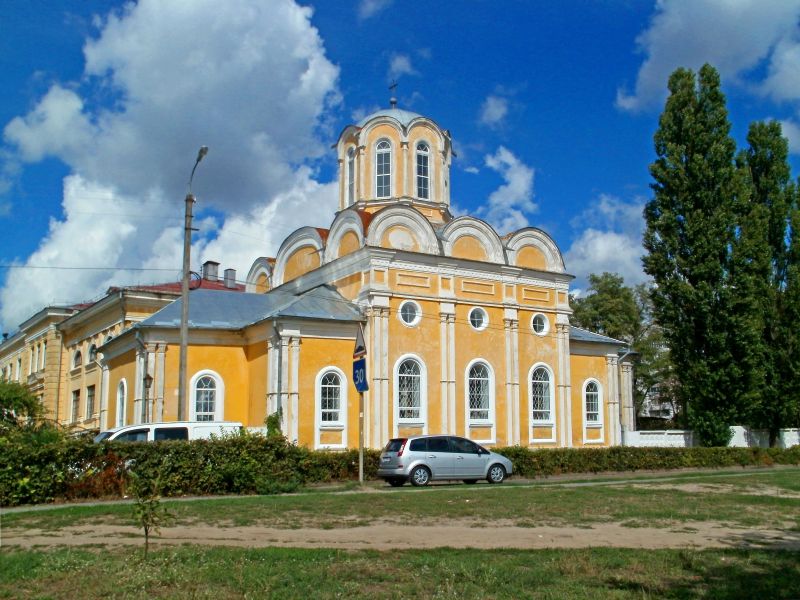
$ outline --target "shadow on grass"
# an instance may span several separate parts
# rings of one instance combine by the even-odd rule
[[[784,550],[751,550],[741,549],[713,553],[691,550],[681,551],[677,556],[671,574],[657,579],[656,583],[634,576],[612,576],[605,582],[609,590],[623,590],[656,597],[680,599],[712,598],[719,600],[729,600],[746,598],[791,599],[800,598],[800,552]],[[764,542],[775,548],[774,541]],[[749,535],[747,543],[753,543]]]

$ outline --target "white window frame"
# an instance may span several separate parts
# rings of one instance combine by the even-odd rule
[[[75,369],[83,365],[82,351],[79,349],[73,353],[72,360],[72,369]]]
[[[472,360],[468,363],[464,372],[464,390],[465,422],[466,426],[465,437],[472,439],[469,435],[470,426],[483,427],[489,426],[491,429],[490,439],[473,439],[477,443],[495,443],[496,434],[495,409],[495,375],[494,370],[490,362],[481,356]],[[472,367],[478,363],[482,364],[487,368],[489,389],[489,407],[487,419],[471,419],[469,390],[470,374]]]
[[[408,427],[421,427],[423,435],[428,433],[428,397],[427,393],[428,383],[427,368],[425,363],[422,358],[415,354],[408,353],[399,357],[394,366],[393,371],[393,398],[394,420],[394,437],[398,435],[400,425]],[[399,394],[399,380],[400,376],[399,372],[400,366],[407,360],[412,360],[416,362],[420,369],[419,392],[420,390],[420,404],[419,417],[415,419],[404,418],[400,419]]]
[[[127,405],[127,382],[125,378],[122,378],[119,382],[117,388],[116,403],[116,427],[124,426],[126,421]],[[122,394],[119,394],[121,390]]]
[[[72,390],[71,397],[71,403],[70,408],[71,412],[70,417],[70,423],[77,423],[79,419],[80,413],[80,405],[81,397],[80,390]]]
[[[345,373],[336,366],[328,365],[319,370],[315,379],[315,448],[336,449],[342,449],[347,447],[348,433],[348,428],[347,424],[349,411],[348,395],[349,381]],[[321,421],[321,385],[323,377],[332,371],[340,378],[339,421]],[[340,431],[342,443],[338,444],[322,444],[321,433],[325,431]]]
[[[529,439],[530,443],[541,442],[555,442],[556,405],[555,396],[555,379],[553,370],[548,364],[541,362],[537,362],[529,368],[527,378],[528,401],[527,406],[530,432]],[[540,368],[544,369],[547,372],[549,380],[549,419],[545,420],[537,419],[533,419],[533,392],[532,377],[535,371]],[[534,437],[534,428],[549,428],[551,433],[549,437],[540,438]]]
[[[97,398],[97,390],[95,385],[90,385],[86,387],[85,417],[86,421],[92,419],[95,413],[96,404]],[[91,397],[91,403],[89,402]]]
[[[399,306],[397,312],[397,317],[402,324],[407,327],[414,327],[418,325],[421,320],[422,316],[422,310],[420,305],[416,301],[412,300],[404,300]],[[416,312],[417,310],[415,319],[411,322],[407,322],[403,319],[402,312],[403,308],[409,305],[415,306]]]
[[[347,206],[352,206],[355,202],[355,183],[356,179],[355,175],[356,153],[355,148],[351,146],[346,153],[346,196]]]
[[[382,199],[393,197],[393,193],[394,185],[392,169],[393,155],[393,146],[390,140],[386,138],[382,138],[377,140],[374,146],[374,174],[375,198]],[[388,154],[388,173],[383,175],[389,176],[388,195],[380,195],[379,192],[378,155],[384,153]],[[378,147],[384,142],[388,145],[388,149],[383,149]]]
[[[548,334],[550,330],[550,321],[548,317],[543,313],[535,313],[531,318],[531,329],[534,334],[542,337]],[[534,323],[537,317],[541,317],[544,322],[544,329],[540,332],[536,331]]]
[[[207,369],[196,372],[192,377],[189,385],[190,394],[190,421],[197,421],[196,402],[197,382],[203,377],[208,376],[215,380],[216,388],[214,415],[213,421],[220,421],[224,420],[224,411],[225,387],[223,378],[216,372],[212,370]]]
[[[603,397],[604,399],[603,387],[600,381],[595,378],[588,378],[583,382],[581,396],[583,423],[583,440],[584,444],[605,444],[604,421],[604,406]],[[598,402],[597,412],[598,416],[597,421],[589,421],[587,413],[587,389],[588,385],[593,383],[597,386]],[[588,430],[601,430],[601,435],[596,439],[589,439],[588,434]]]
[[[432,196],[432,159],[431,144],[425,140],[417,140],[415,147],[415,159],[414,163],[415,177],[415,195],[419,198],[425,200],[431,200]],[[419,169],[419,156],[424,156],[426,160],[427,175],[421,175]],[[423,177],[426,181],[427,187],[427,196],[423,197],[420,193],[420,181]],[[427,148],[424,150],[420,150],[420,145],[423,145]]]
[[[482,331],[486,329],[489,324],[489,316],[487,311],[483,308],[479,306],[475,306],[469,310],[467,319],[469,323],[473,330],[478,331]],[[480,327],[476,327],[472,322],[472,315],[477,312],[482,313],[483,317],[483,322]]]

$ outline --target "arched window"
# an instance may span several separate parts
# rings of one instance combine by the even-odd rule
[[[535,422],[552,422],[552,397],[553,391],[551,383],[551,378],[549,370],[543,366],[538,366],[532,370],[530,378],[530,392],[532,412],[532,420]]]
[[[422,399],[421,386],[422,382],[420,365],[415,359],[406,359],[401,362],[397,369],[397,395],[398,417],[399,421],[419,421],[422,417]]]
[[[416,149],[416,170],[417,196],[422,199],[429,199],[430,195],[429,184],[430,179],[429,164],[429,147],[427,143],[423,142],[418,142]]]
[[[89,362],[96,362],[97,358],[97,346],[94,344],[92,344],[89,349]]]
[[[319,382],[320,414],[320,422],[322,426],[339,424],[343,421],[342,414],[342,380],[338,373],[331,371],[324,373]]]
[[[348,205],[352,205],[355,200],[355,150],[351,147],[347,153],[347,199]]]
[[[197,372],[193,377],[191,383],[191,410],[190,419],[196,421],[212,421],[223,420],[224,412],[224,384],[222,378],[216,373],[209,370]]]
[[[491,422],[493,410],[492,405],[492,378],[490,368],[486,363],[480,362],[476,362],[469,367],[467,382],[468,408],[468,420],[472,423],[487,423]]]
[[[601,400],[600,387],[596,381],[587,381],[584,387],[584,396],[585,418],[587,424],[596,425],[601,424]]]
[[[80,367],[82,364],[82,354],[80,350],[77,350],[73,356],[72,367],[75,368]]]
[[[380,140],[376,146],[376,198],[389,198],[391,195],[391,144],[386,140]]]
[[[126,380],[122,379],[119,383],[117,389],[116,419],[116,426],[120,427],[125,424],[126,416],[127,394],[127,387]]]

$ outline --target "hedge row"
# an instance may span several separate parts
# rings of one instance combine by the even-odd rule
[[[55,433],[5,432],[0,436],[0,505],[6,506],[76,499],[125,496],[131,472],[142,478],[160,477],[163,496],[222,494],[266,494],[290,491],[309,483],[352,480],[358,476],[358,453],[354,450],[339,452],[313,451],[287,443],[283,438],[248,434],[221,439],[181,442],[93,444],[89,439],[71,439]],[[762,466],[776,464],[800,464],[800,445],[789,449],[727,448],[613,448],[532,450],[520,447],[504,448],[497,450],[513,461],[515,474],[530,478],[560,474],[593,473],[613,471],[660,470],[699,467]],[[365,453],[365,477],[375,479],[379,453],[368,449]]]

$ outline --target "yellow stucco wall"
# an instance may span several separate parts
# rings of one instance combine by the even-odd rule
[[[124,380],[126,387],[125,403],[126,417],[125,424],[133,423],[133,411],[135,395],[135,384],[136,372],[135,351],[131,350],[113,359],[108,361],[109,392],[108,405],[108,425],[112,427],[117,425],[117,392],[120,382]]]
[[[320,259],[319,252],[314,248],[310,246],[305,246],[298,249],[289,256],[284,269],[284,282],[290,281],[295,278],[320,266]]]
[[[268,371],[267,358],[267,343],[263,341],[245,346],[245,356],[247,363],[247,369],[249,374],[248,399],[247,419],[246,423],[251,426],[257,426],[265,424],[266,413],[267,375]]]
[[[269,290],[269,281],[268,276],[264,273],[262,273],[257,276],[255,287],[255,293],[264,293]]]
[[[585,431],[591,432],[585,437],[600,441],[589,445],[599,445],[604,446],[608,445],[608,427],[609,423],[608,404],[609,406],[606,360],[604,356],[591,356],[573,355],[571,364],[572,444],[577,446],[588,445],[584,442],[583,403],[583,386],[587,379],[595,379],[600,383],[602,390],[601,399],[604,416],[602,429],[590,428]]]
[[[485,261],[489,259],[485,248],[479,239],[470,235],[463,235],[456,240],[452,247],[452,256],[465,259]]]
[[[516,255],[516,266],[542,270],[546,270],[547,266],[546,257],[542,251],[532,246],[525,246],[518,251]]]
[[[358,237],[353,231],[347,231],[342,236],[339,243],[338,255],[337,258],[347,255],[359,249],[360,245]]]
[[[383,247],[417,252],[421,249],[417,234],[407,227],[402,225],[396,225],[387,229],[382,238],[380,244]]]
[[[301,341],[301,351],[299,367],[298,444],[314,448],[315,443],[316,391],[315,386],[317,377],[322,370],[331,367],[336,367],[343,372],[346,382],[346,390],[348,437],[348,446],[358,447],[358,395],[352,383],[352,364],[353,340],[305,337]],[[336,435],[327,435],[322,443],[336,443]]]

